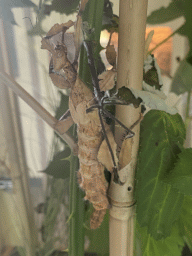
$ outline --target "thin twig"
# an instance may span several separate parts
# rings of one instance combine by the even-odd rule
[[[190,121],[189,110],[191,98],[191,91],[189,91],[187,97],[186,111],[185,116],[185,125],[187,131],[187,129]]]
[[[71,136],[67,133],[62,134],[56,129],[56,125],[59,121],[54,117],[44,108],[26,91],[16,82],[13,78],[3,71],[1,71],[0,74],[0,79],[4,84],[9,86],[16,94],[18,96],[24,100],[32,109],[36,111],[39,116],[51,127],[55,130],[55,131],[69,146],[76,155],[77,152],[77,145]]]

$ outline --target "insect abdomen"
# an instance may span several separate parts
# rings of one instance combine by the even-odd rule
[[[91,113],[86,113],[86,109],[87,109],[91,101],[94,105],[93,95],[90,89],[83,83],[79,77],[77,77],[77,80],[74,86],[69,99],[69,106],[72,118],[77,125],[78,141],[78,156],[80,163],[80,168],[78,172],[79,183],[81,188],[85,191],[86,194],[85,199],[90,201],[92,203],[95,210],[91,218],[90,225],[92,229],[99,227],[102,221],[105,214],[107,208],[109,208],[109,204],[107,196],[107,183],[105,179],[104,172],[104,166],[97,160],[98,151],[102,142],[103,138],[102,130],[97,110],[93,110]]]
[[[94,229],[98,227],[101,223],[105,214],[107,208],[109,208],[109,203],[107,197],[107,183],[105,179],[104,172],[104,166],[98,162],[97,157],[98,150],[102,141],[102,132],[98,131],[100,127],[95,127],[94,131],[87,126],[85,127],[79,124],[78,129],[78,144],[79,148],[78,155],[80,163],[80,167],[78,177],[79,175],[79,181],[80,187],[84,190],[86,194],[85,199],[90,201],[92,203],[95,210],[92,215],[90,223],[91,228]],[[93,134],[98,134],[94,137]],[[89,135],[93,132],[92,136]],[[85,133],[86,130],[88,134]]]

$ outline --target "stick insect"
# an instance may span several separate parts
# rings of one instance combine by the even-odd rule
[[[78,172],[78,179],[80,187],[85,191],[85,199],[90,201],[93,205],[95,211],[93,213],[91,217],[90,226],[93,229],[99,227],[102,222],[107,209],[110,207],[107,196],[107,183],[104,174],[104,167],[102,163],[98,161],[97,155],[102,143],[105,142],[108,148],[112,168],[111,170],[114,174],[114,181],[120,185],[123,185],[118,174],[118,166],[116,152],[116,147],[111,145],[116,145],[110,128],[103,117],[108,117],[115,121],[127,131],[127,138],[134,136],[134,133],[104,108],[105,105],[112,104],[128,105],[124,102],[117,99],[111,102],[109,96],[104,95],[100,88],[95,65],[94,60],[92,41],[84,40],[83,45],[86,49],[88,60],[88,64],[92,78],[93,92],[84,84],[77,74],[76,59],[72,64],[69,60],[67,54],[67,49],[64,42],[64,35],[66,30],[74,24],[69,22],[66,24],[55,24],[42,40],[42,48],[47,50],[52,54],[49,70],[50,77],[55,85],[60,88],[70,88],[71,92],[69,98],[69,109],[60,119],[63,125],[68,125],[68,129],[73,122],[77,124],[78,144],[78,155],[80,164],[80,168]],[[62,39],[61,43],[57,43],[55,47],[51,44],[50,39],[61,31],[62,33]],[[61,73],[64,72],[65,76]]]

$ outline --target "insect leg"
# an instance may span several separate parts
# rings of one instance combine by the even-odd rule
[[[102,116],[102,109],[98,109],[98,113],[99,115],[100,121],[102,128],[103,134],[105,139],[111,155],[114,167],[113,166],[114,176],[114,182],[120,184],[118,185],[122,185],[125,184],[121,182],[118,174],[118,170],[115,160],[113,152],[108,138],[107,135],[103,121]]]
[[[113,152],[108,138],[107,135],[103,121],[102,116],[103,111],[102,106],[102,94],[100,90],[99,83],[95,66],[94,61],[92,47],[92,42],[90,41],[84,41],[83,43],[87,53],[88,60],[88,64],[90,69],[92,80],[92,85],[93,83],[95,97],[97,101],[97,104],[98,112],[103,133],[105,139],[109,149],[112,159],[114,167],[113,169],[114,171],[114,181],[119,184],[122,185],[123,185],[119,178],[117,165],[116,164]]]
[[[132,133],[126,138],[130,138],[134,136],[135,134],[132,130],[131,132],[131,127],[130,129],[128,128],[121,122],[109,112],[103,108],[104,107],[97,105],[99,104],[97,104],[92,106],[86,110],[87,113],[91,112],[94,108],[97,108],[102,110],[101,112],[105,113],[105,115],[117,122],[129,133]],[[135,126],[134,124],[133,128]]]
[[[129,133],[130,133],[130,135],[126,137],[129,138],[130,138],[134,136],[136,134],[132,131],[130,131],[132,130],[128,128],[121,122],[119,120],[106,110],[104,109],[102,109],[103,113],[105,113],[108,117],[112,119],[118,123]]]
[[[59,121],[61,121],[70,117],[71,117],[71,114],[69,108],[59,119]]]

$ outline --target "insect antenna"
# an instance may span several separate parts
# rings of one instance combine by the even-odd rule
[[[134,136],[136,134],[132,131],[130,131],[132,130],[128,128],[121,122],[119,120],[106,110],[104,109],[101,110],[107,115],[105,116],[107,116],[121,125],[127,132],[127,138],[130,138]],[[130,132],[130,136],[129,134]]]

